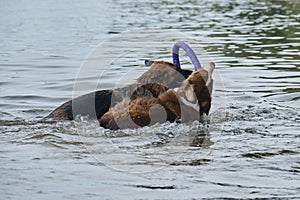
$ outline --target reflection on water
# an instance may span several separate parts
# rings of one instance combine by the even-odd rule
[[[2,39],[0,45],[0,153],[0,199],[18,199],[28,197],[39,199],[57,198],[78,199],[123,199],[125,195],[133,198],[180,199],[229,197],[227,198],[299,198],[300,148],[299,144],[300,104],[300,2],[296,0],[240,0],[193,1],[185,0],[180,2],[168,1],[90,1],[86,2],[65,0],[60,2],[46,1],[14,1],[0,2],[0,35]],[[214,106],[206,124],[166,124],[132,130],[113,132],[102,129],[94,121],[82,120],[52,124],[36,123],[39,119],[46,115],[54,108],[71,97],[76,74],[83,59],[98,43],[114,35],[134,28],[171,30],[183,33],[197,41],[199,45],[208,52],[217,65],[217,77],[213,100]],[[169,49],[159,50],[153,48],[148,51],[128,53],[114,63],[116,70],[106,73],[101,81],[103,87],[113,87],[112,83],[129,70],[140,72],[147,70],[143,65],[144,57],[155,59],[169,59]],[[126,77],[128,82],[134,81],[134,75]],[[182,57],[187,67],[188,59]]]

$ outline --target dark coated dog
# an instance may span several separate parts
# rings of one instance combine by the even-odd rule
[[[142,96],[139,96],[134,99],[125,98],[113,107],[100,118],[99,122],[102,127],[114,130],[126,128],[135,128],[150,125],[157,123],[162,123],[168,121],[173,122],[179,118],[182,122],[187,122],[196,120],[200,121],[204,113],[208,115],[211,105],[212,79],[212,73],[215,67],[215,63],[210,63],[210,66],[205,67],[205,66],[194,72],[185,80],[177,90],[173,89],[169,89],[160,93],[157,98],[146,98]]]
[[[110,107],[114,107],[128,97],[132,101],[140,97],[147,99],[148,98],[157,98],[161,94],[165,92],[170,88],[176,88],[193,72],[189,70],[184,70],[179,68],[175,65],[171,63],[162,61],[146,61],[145,64],[151,68],[143,74],[137,79],[137,83],[126,86],[126,87],[108,90],[102,90],[89,93],[78,97],[68,101],[63,104],[50,113],[44,120],[73,120],[74,116],[79,115],[84,116],[88,116],[92,118],[100,119],[106,112],[108,112]]]

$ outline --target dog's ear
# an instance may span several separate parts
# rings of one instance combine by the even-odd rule
[[[149,60],[145,60],[145,64],[146,66],[150,66],[155,62],[150,60]]]

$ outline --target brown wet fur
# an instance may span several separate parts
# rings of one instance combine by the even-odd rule
[[[200,120],[203,113],[208,114],[211,106],[211,97],[208,89],[206,85],[206,82],[208,78],[208,73],[204,68],[200,68],[199,70],[191,74],[181,85],[176,93],[172,88],[162,93],[156,98],[137,97],[136,99],[132,100],[128,98],[119,103],[115,107],[111,107],[108,112],[103,115],[99,122],[102,127],[114,130],[122,128],[136,128],[154,124],[158,122],[161,123],[168,121],[173,122],[177,119],[181,119],[181,121],[185,122],[197,120]],[[179,97],[182,97],[189,100],[193,103],[198,103],[200,109],[200,113],[182,103]]]
[[[179,87],[183,80],[184,81],[191,73],[191,71],[187,70],[180,69],[175,65],[171,63],[163,61],[156,61],[152,63],[151,68],[142,75],[137,79],[137,82],[142,83],[154,83],[163,85],[169,88],[174,88]]]
[[[95,113],[95,109],[97,119],[100,119],[108,110],[112,106],[114,106],[125,98],[129,98],[133,100],[139,97],[154,98],[168,90],[168,88],[173,88],[177,87],[191,74],[191,70],[184,70],[180,69],[175,65],[171,63],[163,61],[151,61],[150,69],[143,74],[137,79],[137,83],[132,84],[122,88],[118,88],[111,90],[105,90],[93,92],[78,97],[68,101],[64,103],[51,112],[45,119],[66,120],[73,120],[73,115],[89,115],[91,118]],[[79,113],[73,113],[73,108],[74,102],[76,106],[79,106]],[[88,106],[95,104],[95,107]],[[141,86],[146,84],[146,87]]]
[[[99,122],[102,127],[114,130],[121,128],[136,128],[154,124],[158,122],[170,121],[173,122],[180,116],[180,106],[176,94],[173,90],[168,90],[157,98],[149,98],[139,97],[131,101],[128,97],[114,107],[110,108],[110,110],[102,116]],[[162,112],[165,112],[165,115],[162,115]]]

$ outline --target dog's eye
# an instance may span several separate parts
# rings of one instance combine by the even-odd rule
[[[142,117],[139,115],[136,117],[139,119]]]

